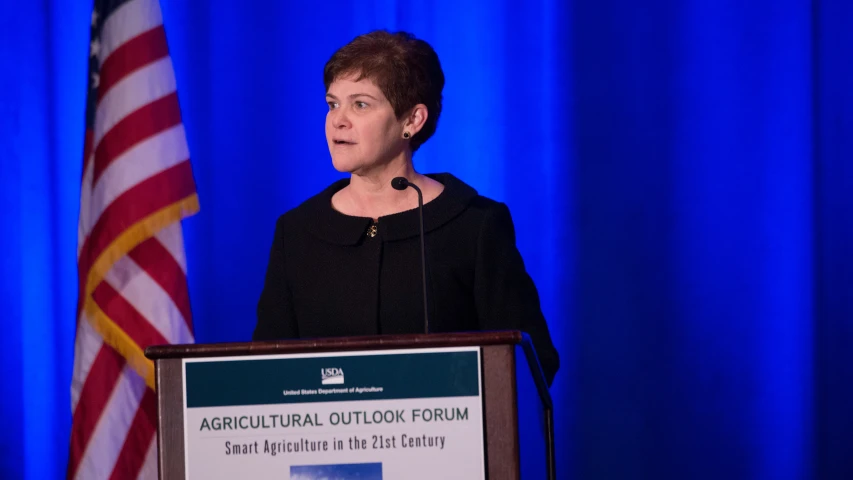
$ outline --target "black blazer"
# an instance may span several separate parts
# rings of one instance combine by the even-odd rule
[[[258,319],[254,340],[381,334],[419,333],[423,331],[423,311],[418,214],[416,209],[381,217],[373,229],[373,219],[345,215],[332,208],[331,197],[350,182],[346,179],[338,181],[278,219],[264,285],[258,306]],[[532,339],[549,385],[558,369],[559,360],[541,311],[537,292],[516,247],[514,229],[508,208],[503,204],[478,195],[474,189],[450,174],[429,175],[446,187],[439,196],[424,206],[429,297],[430,331],[435,332],[517,329],[527,332]]]

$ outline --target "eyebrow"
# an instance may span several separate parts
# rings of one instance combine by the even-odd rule
[[[374,100],[378,100],[377,98],[369,94],[365,93],[356,93],[348,96],[349,99],[353,99],[357,97],[363,96],[368,97]],[[338,98],[334,95],[330,93],[327,93],[326,96],[327,97],[337,100]]]

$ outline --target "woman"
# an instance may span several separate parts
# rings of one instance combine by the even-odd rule
[[[376,334],[422,333],[423,312],[417,193],[412,189],[394,190],[390,180],[403,176],[423,191],[428,271],[430,332],[518,329],[530,334],[549,384],[560,364],[539,305],[538,294],[515,245],[514,230],[507,206],[478,195],[475,190],[450,174],[423,175],[413,170],[412,155],[435,131],[440,113],[444,76],[437,55],[427,43],[408,34],[377,31],[359,37],[336,52],[326,64],[324,74],[328,112],[324,131],[335,169],[352,174],[349,179],[339,181],[278,219],[265,284],[258,306],[258,321],[253,338],[257,340]]]

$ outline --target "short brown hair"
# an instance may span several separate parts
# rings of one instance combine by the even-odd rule
[[[382,29],[359,36],[335,52],[326,64],[324,70],[324,82],[327,92],[332,82],[339,78],[351,75],[358,75],[356,81],[367,78],[374,82],[390,102],[398,119],[418,104],[424,104],[428,110],[427,119],[423,127],[411,140],[411,147],[414,152],[435,133],[442,106],[442,92],[445,80],[437,54],[427,42],[415,38],[412,34],[405,32],[391,33]]]

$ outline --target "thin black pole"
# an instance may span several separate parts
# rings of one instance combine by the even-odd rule
[[[418,196],[419,212],[420,242],[422,266],[422,281],[423,293],[424,315],[424,333],[429,333],[428,307],[427,296],[426,264],[425,253],[425,236],[423,216],[423,199],[422,190],[410,181],[408,185],[416,191]]]

